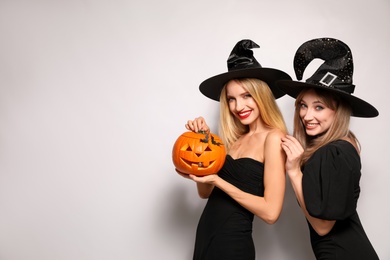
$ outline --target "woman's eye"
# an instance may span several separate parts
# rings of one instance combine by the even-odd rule
[[[245,93],[244,98],[250,98],[253,97],[249,94],[246,94]]]
[[[316,106],[316,110],[323,110],[325,108],[321,106]]]
[[[298,106],[300,106],[300,108],[307,108],[306,104],[302,103]]]

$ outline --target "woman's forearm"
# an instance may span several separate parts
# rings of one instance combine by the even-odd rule
[[[280,196],[275,196],[271,199],[270,197],[268,200],[264,197],[257,196],[243,191],[231,184],[220,178],[215,185],[225,192],[242,206],[267,223],[270,224],[274,224],[278,219],[280,215],[282,209],[284,193],[284,187],[280,187]]]

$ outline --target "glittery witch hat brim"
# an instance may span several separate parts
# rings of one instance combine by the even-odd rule
[[[277,87],[282,91],[291,97],[296,98],[302,90],[311,88],[324,90],[329,91],[336,93],[341,96],[341,98],[348,102],[351,107],[352,111],[352,116],[357,117],[361,117],[366,118],[375,117],[379,115],[379,113],[377,109],[369,103],[363,100],[344,91],[334,88],[301,82],[286,80],[281,80],[276,82]]]

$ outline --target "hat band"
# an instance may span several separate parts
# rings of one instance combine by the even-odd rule
[[[312,77],[306,80],[306,84],[307,83],[318,85],[326,88],[330,88],[335,89],[351,94],[354,92],[355,86],[355,85],[349,83],[342,80],[338,78],[338,76],[328,71],[327,73],[323,74],[321,73],[313,75]]]
[[[320,81],[316,80],[309,80],[311,81],[306,81],[306,83],[312,84],[320,86],[324,88],[328,88],[335,89],[342,91],[348,94],[352,94],[354,92],[355,86],[356,85],[347,84],[343,83],[339,83],[328,85],[324,84]]]

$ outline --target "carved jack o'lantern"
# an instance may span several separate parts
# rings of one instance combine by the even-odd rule
[[[218,136],[211,133],[207,133],[203,131],[198,133],[192,132],[184,132],[176,141],[173,148],[172,155],[173,162],[177,170],[186,174],[192,174],[198,176],[203,176],[217,173],[222,167],[225,160],[226,153],[224,145]]]

